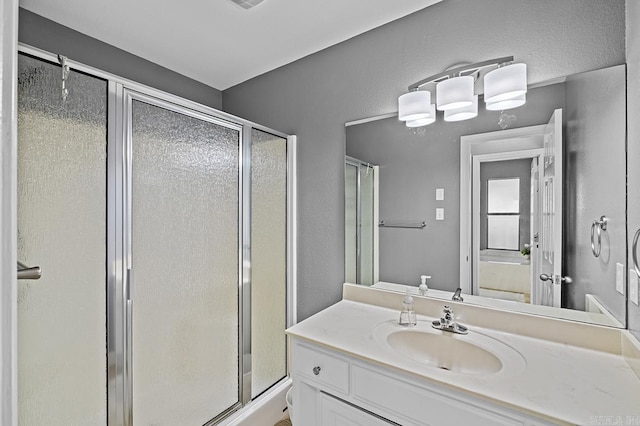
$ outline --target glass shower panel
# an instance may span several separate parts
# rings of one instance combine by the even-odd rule
[[[148,425],[194,425],[208,422],[239,402],[238,320],[239,256],[239,131],[175,111],[134,100],[132,105],[131,176],[132,205],[133,391],[133,424]]]
[[[66,100],[62,101],[61,66],[20,54],[19,58],[18,97],[18,259],[28,265],[42,267],[42,277],[38,280],[18,280],[18,385],[19,425],[106,425],[106,212],[107,82],[72,70],[65,84],[69,92]]]
[[[357,209],[358,185],[358,180],[359,166],[346,163],[345,174],[345,282],[358,283],[358,278],[357,274],[358,268],[358,236],[357,232],[358,226],[358,213]]]
[[[375,256],[374,243],[376,223],[375,218],[376,209],[375,200],[375,177],[376,169],[367,163],[347,157],[345,172],[345,281],[365,285],[374,285]]]
[[[251,338],[252,360],[252,397],[255,398],[286,375],[286,342],[284,331],[286,327],[287,297],[287,256],[287,139],[252,128],[251,137],[251,282]]]
[[[360,166],[360,201],[361,205],[360,210],[360,279],[359,283],[365,285],[370,285],[374,284],[373,280],[374,258],[373,254],[374,220],[374,171],[373,167],[366,165]]]

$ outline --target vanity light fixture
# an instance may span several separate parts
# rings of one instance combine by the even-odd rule
[[[454,77],[444,80],[436,84],[436,91],[437,109],[441,111],[447,111],[472,106],[474,95],[474,77],[470,75]]]
[[[398,98],[399,119],[403,121],[414,121],[428,118],[433,115],[435,118],[435,112],[432,114],[430,107],[431,103],[431,93],[427,91],[416,90],[402,95]]]
[[[478,95],[474,95],[472,103],[470,105],[459,108],[447,110],[444,111],[444,120],[450,122],[461,121],[473,118],[478,115]]]
[[[522,94],[522,95],[509,99],[501,101],[490,102],[486,102],[485,106],[487,110],[494,111],[500,111],[515,108],[524,105],[526,102],[526,94]]]
[[[477,96],[474,92],[474,86],[477,79],[484,73],[484,96],[487,110],[504,110],[522,106],[526,101],[527,82],[526,71],[526,64],[521,63],[513,64],[514,56],[509,56],[466,65],[458,66],[414,83],[408,87],[409,92],[399,97],[399,119],[406,122],[407,127],[417,127],[427,125],[435,122],[435,110],[444,111],[444,121],[460,121],[476,117],[478,113]],[[431,103],[431,92],[424,87],[430,84],[435,84],[436,105]]]
[[[484,78],[484,85],[485,103],[491,103],[498,102],[512,99],[524,95],[527,91],[527,87],[526,64],[522,63],[516,64],[500,65],[495,69],[487,73]]]
[[[410,128],[419,127],[425,126],[431,124],[436,121],[436,108],[435,104],[430,104],[429,109],[430,114],[429,117],[412,120],[406,120],[406,126]]]
[[[256,6],[264,0],[231,0],[231,1],[244,9],[249,9],[255,6]]]

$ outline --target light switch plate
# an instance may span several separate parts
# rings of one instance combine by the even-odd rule
[[[638,276],[635,271],[636,270],[630,269],[629,274],[629,297],[631,300],[635,305],[639,305],[638,294]]]
[[[436,220],[444,220],[444,208],[436,208]]]
[[[436,191],[436,201],[443,201],[444,199],[444,188],[437,188]]]
[[[616,263],[616,289],[619,293],[624,295],[624,265],[620,264],[621,263]]]

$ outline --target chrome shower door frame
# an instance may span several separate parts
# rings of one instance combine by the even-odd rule
[[[247,313],[246,305],[250,306],[250,276],[245,278],[250,272],[250,260],[245,253],[250,250],[250,234],[246,229],[245,224],[250,221],[250,196],[245,189],[246,182],[251,182],[247,176],[250,172],[250,154],[246,154],[246,138],[243,125],[231,122],[177,103],[175,99],[162,99],[118,84],[117,92],[120,100],[117,104],[123,106],[122,117],[123,123],[122,128],[123,132],[122,145],[124,172],[124,221],[123,234],[124,248],[122,266],[124,277],[122,284],[122,291],[115,292],[123,297],[115,302],[121,305],[117,312],[124,312],[124,335],[121,339],[125,356],[122,363],[123,369],[125,404],[125,425],[129,426],[133,425],[133,327],[133,311],[134,307],[133,288],[135,284],[135,266],[132,260],[132,240],[133,230],[132,226],[133,144],[133,101],[138,101],[168,110],[183,115],[238,131],[239,136],[238,143],[238,255],[238,305],[239,311],[238,326],[239,346],[238,385],[239,393],[237,402],[206,424],[212,424],[234,412],[244,404],[247,391],[245,376],[249,377],[248,385],[249,401],[251,388],[250,375],[250,331],[245,326],[251,323],[250,308]],[[248,357],[245,357],[246,334],[249,334]],[[249,358],[248,364],[244,359]],[[248,372],[243,369],[249,367]]]
[[[212,425],[229,416],[252,400],[251,389],[251,191],[251,130],[255,128],[287,140],[287,226],[286,277],[287,281],[286,324],[290,326],[296,323],[296,237],[297,233],[296,214],[296,137],[269,128],[249,121],[77,62],[69,58],[66,63],[73,69],[108,81],[107,142],[107,233],[106,279],[107,295],[106,306],[107,328],[106,344],[107,350],[107,411],[108,425],[133,426],[132,388],[131,325],[133,305],[131,289],[135,279],[131,260],[131,106],[134,99],[239,131],[238,180],[239,207],[238,264],[239,353],[238,402],[206,425]],[[18,51],[51,62],[57,62],[57,55],[23,44],[18,44]],[[14,278],[12,287],[15,291],[15,270],[17,247],[11,249],[12,260],[8,261]],[[12,175],[14,199],[17,179],[15,163]],[[14,236],[17,229],[14,210],[13,229]],[[17,410],[7,415],[17,418]],[[16,346],[12,344],[11,349],[15,355]]]
[[[361,225],[362,217],[361,219],[362,211],[361,188],[361,168],[363,164],[360,160],[347,156],[345,162],[345,166],[352,166],[356,168],[356,282],[360,284],[362,271],[361,269],[362,261],[361,245],[362,245],[361,239],[362,233]]]
[[[18,58],[16,49],[18,40],[18,0],[3,0],[0,5],[0,76],[0,140],[2,145],[0,153],[0,172],[1,176],[0,191],[0,205],[3,209],[0,213],[0,240],[3,246],[0,250],[0,291],[0,358],[2,362],[0,373],[0,385],[2,401],[0,408],[0,424],[14,426],[18,425],[18,406],[17,402],[18,388],[17,374],[18,364],[17,341],[18,334],[17,283],[15,267],[17,260],[17,153],[18,149],[17,136],[17,66]]]

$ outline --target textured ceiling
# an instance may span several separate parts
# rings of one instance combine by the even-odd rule
[[[171,0],[112,0],[108,2],[95,0],[20,0],[20,6],[42,16],[218,89],[222,90],[424,8],[442,0],[266,0],[248,11],[227,0],[193,0],[186,2]]]

